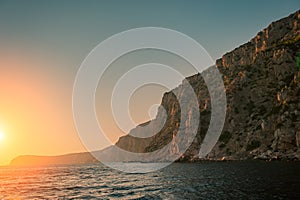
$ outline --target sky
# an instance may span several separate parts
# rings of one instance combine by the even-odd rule
[[[282,1],[261,1],[255,0],[247,2],[234,0],[230,1],[166,1],[132,1],[100,1],[56,1],[36,0],[18,1],[12,0],[6,1],[0,0],[0,131],[3,135],[0,140],[0,165],[6,165],[15,157],[19,155],[54,155],[86,151],[79,137],[73,121],[72,104],[72,90],[77,71],[85,58],[95,46],[110,36],[129,29],[141,27],[162,27],[172,29],[183,33],[191,37],[203,46],[214,60],[221,57],[225,53],[248,41],[269,24],[296,11],[300,8],[300,2],[296,0]],[[134,94],[134,101],[130,101],[130,110],[135,121],[139,123],[149,120],[150,116],[147,111],[152,104],[159,104],[163,93],[167,88],[151,85],[139,90]],[[154,60],[182,66],[187,64],[170,54],[155,51],[137,53],[117,62],[111,73],[107,73],[107,79],[113,79],[125,68],[136,63],[150,62]],[[112,124],[112,115],[108,113],[108,108],[104,106],[104,93],[96,95],[97,113],[109,135],[107,136],[114,142],[124,133]],[[190,75],[194,72],[182,67],[184,76]],[[110,88],[104,84],[104,90]]]

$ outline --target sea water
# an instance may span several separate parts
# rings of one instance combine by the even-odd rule
[[[121,172],[107,167],[101,164],[77,165],[56,166],[46,167],[0,167],[0,199],[300,199],[300,162],[282,162],[244,161],[242,162],[213,162],[191,163],[175,163],[161,170],[150,173],[142,174],[137,173],[133,174]],[[118,163],[121,165],[131,165],[134,163]]]

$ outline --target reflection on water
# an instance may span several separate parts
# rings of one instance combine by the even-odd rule
[[[66,199],[70,198],[87,199],[99,198],[103,199],[180,199],[184,198],[193,199],[228,199],[232,198],[245,199],[300,199],[300,162],[266,162],[250,161],[248,162],[207,162],[194,164],[176,163],[162,170],[156,172],[145,174],[128,174],[116,171],[99,164],[87,165],[31,168],[10,168],[6,167],[0,168],[0,199],[46,199],[61,198]]]

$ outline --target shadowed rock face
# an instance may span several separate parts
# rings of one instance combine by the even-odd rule
[[[249,159],[277,159],[300,160],[300,73],[297,67],[296,60],[297,55],[300,50],[300,11],[278,21],[272,23],[247,43],[226,54],[216,61],[216,66],[222,75],[227,99],[226,119],[224,128],[218,142],[206,158],[215,160],[226,159],[236,160]],[[197,134],[191,145],[179,161],[190,161],[197,160],[200,147],[209,125],[211,116],[210,96],[203,78],[211,76],[211,67],[203,72],[187,78],[175,89],[164,94],[161,104],[156,117],[153,121],[142,124],[132,130],[129,135],[121,137],[115,145],[123,149],[135,153],[153,152],[171,143],[170,150],[163,152],[166,156],[175,152],[181,147],[175,144],[180,142],[173,139],[174,135],[180,134],[187,134],[192,130],[190,126],[194,110],[186,110],[182,113],[179,102],[184,102],[187,106],[190,100],[187,93],[186,80],[192,86],[198,98],[200,114],[200,125],[197,130]],[[89,163],[97,161],[88,153],[83,153],[54,157],[45,157],[23,156],[13,160],[11,165],[21,165],[25,163],[62,164]],[[113,161],[131,161],[132,157],[126,158],[117,155],[113,146],[93,154],[106,160]],[[136,138],[131,135],[139,136],[148,135],[154,135],[148,138]],[[183,136],[180,140],[188,140]],[[152,158],[145,158],[145,162],[148,160]]]
[[[300,159],[300,75],[296,63],[296,57],[300,47],[300,14],[299,11],[278,21],[272,23],[247,43],[226,54],[220,59],[216,61],[216,66],[222,75],[227,95],[227,114],[224,128],[218,142],[206,158],[213,159],[249,159],[253,158],[266,159]],[[171,142],[173,134],[177,134],[178,131],[188,131],[189,127],[188,123],[179,130],[179,125],[182,120],[187,121],[187,114],[180,120],[180,107],[175,95],[176,93],[183,94],[178,98],[188,100],[188,96],[184,94],[185,86],[183,84],[164,95],[161,104],[167,114],[167,120],[162,129],[153,137],[146,139],[139,139],[129,136],[121,137],[116,145],[126,150],[142,152],[152,152]],[[201,125],[198,129],[198,133],[191,146],[180,160],[192,160],[196,159],[203,139],[206,133],[210,120],[210,96],[207,90],[206,85],[201,76],[209,76],[209,69],[202,73],[186,78],[194,89],[197,95],[201,111],[200,120]],[[163,111],[159,109],[155,122],[159,123]],[[151,131],[147,129],[136,128],[131,131]]]

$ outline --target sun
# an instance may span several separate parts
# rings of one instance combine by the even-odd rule
[[[0,133],[0,141],[4,139],[4,134],[1,130]]]

